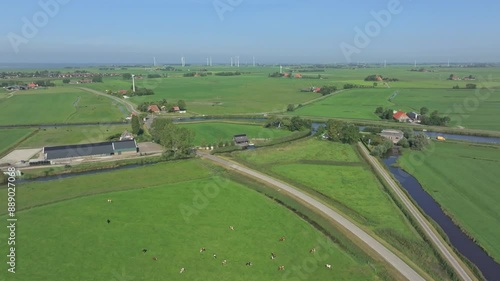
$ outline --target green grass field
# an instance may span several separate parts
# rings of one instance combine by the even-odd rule
[[[130,171],[125,170],[48,182],[24,184],[23,188],[19,188],[17,196],[19,225],[16,238],[17,273],[8,280],[241,280],[296,280],[298,269],[307,280],[382,280],[374,273],[377,268],[353,258],[303,220],[290,211],[264,196],[233,181],[225,180],[213,172],[199,159],[138,168],[134,169],[134,176],[130,178]],[[1,232],[0,238],[7,242],[7,232]],[[6,243],[1,243],[0,250],[6,254]],[[5,203],[6,192],[2,192],[0,202]],[[333,269],[329,270],[324,267],[325,263],[333,264]],[[277,271],[279,265],[285,265],[285,271]],[[271,252],[277,253],[275,261],[270,258]],[[317,253],[311,254],[308,249],[317,248]],[[6,263],[2,263],[0,269],[6,271]],[[180,275],[179,268],[185,268],[185,272]],[[287,241],[278,242],[283,235]],[[228,260],[225,266],[221,265],[222,260]],[[198,252],[203,246],[207,252]],[[254,266],[245,266],[250,260]]]
[[[454,127],[460,126],[466,128],[492,130],[500,131],[500,118],[497,113],[500,102],[500,95],[497,91],[492,93],[487,90],[464,90],[442,89],[357,89],[342,92],[296,110],[291,114],[304,116],[350,118],[360,119],[379,120],[379,117],[374,114],[375,109],[380,106],[396,110],[411,111],[419,112],[420,108],[425,106],[431,111],[438,110],[441,114],[452,118],[449,126]],[[397,90],[398,94],[390,102],[389,99]]]
[[[498,239],[500,235],[500,204],[500,194],[498,190],[498,171],[500,171],[500,147],[465,143],[439,142],[434,142],[435,148],[426,152],[405,151],[399,162],[404,169],[417,178],[422,185],[452,218],[481,245],[495,260],[500,261],[500,246]]]
[[[26,137],[34,131],[34,129],[0,129],[0,155],[1,155],[22,139]]]
[[[45,89],[22,91],[18,91],[10,98],[0,100],[0,112],[2,112],[2,117],[0,120],[0,125],[38,124],[59,123],[103,122],[120,121],[124,120],[124,115],[111,99],[101,96],[94,95],[77,89],[65,88],[52,88],[50,89]]]
[[[388,242],[434,276],[439,276],[438,279],[446,278],[442,270],[432,264],[438,262],[429,245],[424,242],[385,191],[375,176],[358,156],[351,146],[332,142],[309,139],[284,146],[275,147],[271,149],[266,148],[253,151],[235,152],[231,154],[235,159],[293,184],[316,196],[347,215]]]
[[[89,126],[67,127],[56,127],[40,129],[37,133],[22,143],[19,147],[26,148],[37,148],[45,146],[52,146],[74,144],[101,142],[106,141],[108,137],[124,132],[126,130],[131,131],[131,125],[108,125],[104,124],[99,126]]]
[[[292,132],[284,130],[274,129],[269,129],[265,128],[260,124],[248,125],[250,124],[225,123],[215,122],[202,122],[204,123],[188,124],[180,124],[179,126],[185,127],[194,131],[195,133],[194,145],[200,145],[205,144],[205,145],[218,143],[222,141],[225,142],[227,141],[232,142],[233,136],[239,134],[246,134],[251,139],[257,139],[257,141],[263,141],[286,136],[291,134]]]

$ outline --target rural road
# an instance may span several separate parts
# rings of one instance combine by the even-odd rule
[[[121,104],[122,104],[132,113],[140,114],[139,113],[135,108],[137,107],[135,105],[127,101],[114,96],[110,95],[91,89],[83,87],[78,87],[78,88],[87,92],[88,92],[106,97],[114,100]]]
[[[265,182],[273,185],[302,200],[335,221],[341,225],[365,243],[375,251],[404,276],[409,280],[419,280],[421,281],[426,280],[407,264],[383,245],[350,221],[324,204],[310,196],[289,185],[279,181],[271,177],[241,165],[221,158],[216,156],[201,152],[197,152],[198,155],[204,158],[208,159],[228,168],[233,169],[248,176],[253,177]]]
[[[428,222],[415,206],[401,190],[394,180],[375,157],[371,156],[365,146],[359,143],[358,144],[368,159],[369,159],[370,163],[380,174],[391,187],[394,192],[409,211],[413,217],[419,224],[425,233],[449,264],[455,271],[462,280],[471,281],[473,280],[456,257],[445,245],[443,241],[438,236],[431,228]]]

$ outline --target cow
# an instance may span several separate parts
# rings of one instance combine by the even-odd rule
[[[278,269],[280,271],[285,270],[285,266],[279,266]]]
[[[276,257],[275,253],[272,252],[271,255],[271,259],[273,259],[273,261]]]
[[[313,248],[308,252],[310,253],[314,253],[317,251],[315,250],[317,249]]]
[[[282,237],[280,238],[279,239],[280,242],[285,241],[285,237]]]
[[[234,227],[232,226],[228,227],[230,228],[230,230],[234,231]]]
[[[330,264],[325,264],[325,266],[326,268],[331,269],[332,267],[332,265]]]
[[[142,251],[144,253],[146,253],[148,251],[145,247]]]
[[[185,268],[181,268],[179,273],[183,273],[185,270]]]
[[[252,266],[253,265],[252,262],[248,262],[247,261],[246,266]]]
[[[111,222],[108,218],[107,221],[108,224]]]
[[[155,257],[151,258],[155,261],[157,261],[157,257]]]
[[[205,252],[206,250],[206,249],[202,247],[203,248],[200,248],[199,252],[202,253],[200,252]]]
[[[222,266],[225,266],[227,264],[227,260],[223,260],[222,262]]]

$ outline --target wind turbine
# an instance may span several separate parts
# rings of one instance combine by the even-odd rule
[[[133,74],[130,76],[132,77],[133,87],[133,92],[136,92],[135,83],[135,75]]]
[[[153,66],[156,67],[156,59],[154,56],[153,61],[154,62]]]
[[[255,55],[253,58],[253,66],[254,68],[256,64],[255,61]]]
[[[183,55],[181,58],[181,63],[182,67],[185,67],[185,58]]]

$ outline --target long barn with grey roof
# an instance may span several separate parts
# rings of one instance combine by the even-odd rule
[[[121,141],[107,142],[84,144],[48,147],[44,147],[42,152],[45,160],[51,160],[73,158],[85,157],[94,156],[104,156],[117,155],[128,152],[133,153],[138,153],[138,148],[137,144],[135,140],[127,140],[125,141]]]

